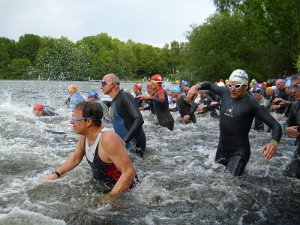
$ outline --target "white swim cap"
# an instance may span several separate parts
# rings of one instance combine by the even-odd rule
[[[225,84],[223,82],[219,82],[218,81],[217,86],[221,87],[225,87]]]
[[[229,78],[229,82],[233,82],[231,81],[242,83],[240,84],[248,85],[248,80],[249,82],[248,75],[244,70],[238,69],[236,70],[234,70],[231,74]]]

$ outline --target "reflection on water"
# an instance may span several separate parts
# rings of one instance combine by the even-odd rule
[[[300,224],[300,180],[285,177],[281,174],[295,148],[294,140],[283,136],[277,156],[270,161],[265,161],[260,152],[261,146],[270,138],[268,134],[251,131],[250,135],[252,154],[244,175],[238,178],[225,174],[222,166],[213,162],[218,139],[218,121],[209,117],[199,117],[196,125],[175,124],[174,132],[157,126],[149,117],[148,112],[143,112],[145,123],[144,127],[147,137],[147,151],[144,160],[132,155],[141,183],[136,189],[114,200],[111,204],[96,208],[97,202],[103,190],[92,181],[90,168],[85,158],[78,167],[57,181],[43,183],[40,178],[57,168],[73,150],[78,136],[72,132],[72,127],[69,123],[70,112],[63,105],[67,92],[67,85],[71,82],[23,81],[0,81],[0,149],[0,224],[195,224]],[[37,118],[32,115],[32,105],[36,103],[46,104],[54,107],[61,116],[50,118]],[[98,83],[78,82],[79,90],[85,95],[91,89],[99,89]],[[132,85],[127,83],[121,86],[130,90]],[[64,132],[65,134],[54,134],[45,130]]]

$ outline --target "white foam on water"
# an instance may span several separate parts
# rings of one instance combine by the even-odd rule
[[[14,207],[8,214],[0,214],[0,224],[30,224],[49,225],[65,225],[66,223],[62,220],[51,218],[42,214],[22,209],[18,207]]]

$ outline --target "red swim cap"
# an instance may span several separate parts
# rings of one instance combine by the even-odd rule
[[[142,89],[142,83],[140,82],[138,82],[134,84],[134,88],[136,88],[140,90]]]
[[[159,83],[162,83],[163,81],[163,79],[161,75],[160,74],[156,74],[151,77],[151,81]]]
[[[33,108],[34,110],[39,111],[43,111],[44,110],[44,106],[41,104],[35,104]]]

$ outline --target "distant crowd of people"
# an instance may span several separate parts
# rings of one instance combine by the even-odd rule
[[[75,150],[64,163],[51,174],[45,177],[45,181],[56,179],[76,167],[85,156],[92,169],[93,177],[100,183],[108,186],[109,192],[101,198],[100,202],[105,203],[115,196],[119,195],[125,191],[134,187],[138,181],[136,172],[128,152],[133,152],[143,158],[146,151],[146,133],[143,128],[144,119],[140,111],[150,110],[150,114],[155,117],[158,124],[172,131],[176,121],[173,117],[173,112],[178,110],[181,123],[196,123],[196,119],[199,114],[207,114],[218,119],[220,126],[219,141],[215,157],[215,161],[225,166],[225,170],[233,176],[239,176],[243,174],[251,154],[249,139],[249,132],[252,128],[260,132],[270,132],[271,140],[266,140],[266,144],[262,146],[262,152],[266,160],[270,160],[276,153],[283,131],[289,136],[297,140],[297,146],[293,157],[286,167],[284,174],[291,177],[300,178],[300,146],[299,142],[300,134],[300,74],[277,79],[275,83],[259,82],[253,79],[249,83],[249,76],[244,70],[238,69],[233,71],[227,80],[221,80],[217,82],[199,82],[192,86],[186,81],[177,81],[173,84],[163,79],[160,74],[156,74],[151,77],[150,82],[136,82],[133,87],[133,94],[120,88],[119,78],[114,74],[105,74],[100,83],[102,93],[111,97],[111,101],[101,101],[96,90],[89,91],[87,100],[79,93],[75,85],[69,85],[69,96],[65,103],[72,109],[73,114],[70,122],[73,126],[76,133],[81,134]],[[42,105],[36,104],[33,109],[36,115],[52,116],[56,113]],[[112,122],[114,132],[104,127],[102,120]],[[286,120],[283,126],[278,122]]]

